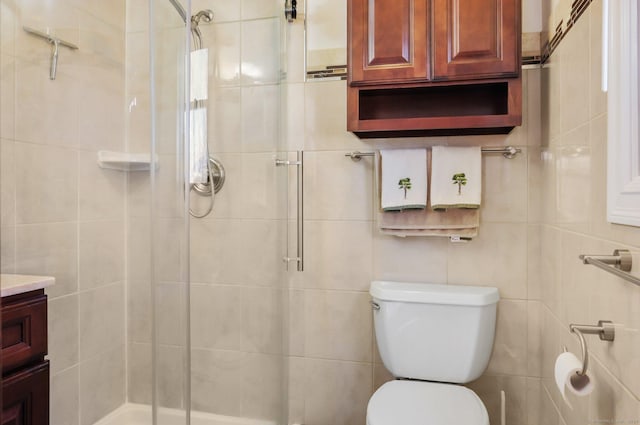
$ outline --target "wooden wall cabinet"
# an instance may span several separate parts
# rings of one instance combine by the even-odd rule
[[[427,51],[426,47],[429,42],[427,30],[427,0],[350,0],[348,12],[350,40],[348,44],[350,61],[349,76],[351,83],[398,81],[427,78]]]
[[[47,353],[47,299],[43,289],[2,298],[2,408],[0,424],[5,425],[49,425],[49,362],[43,358]]]
[[[472,134],[505,133],[521,123],[521,0],[348,0],[348,69],[348,129],[361,137],[382,137],[424,134]]]

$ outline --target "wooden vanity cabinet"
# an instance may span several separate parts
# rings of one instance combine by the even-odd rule
[[[43,289],[2,298],[2,324],[2,408],[0,424],[5,425],[49,425],[49,363],[45,358],[47,351],[47,299]]]
[[[521,123],[521,0],[348,0],[348,129],[361,137],[377,137],[425,134],[470,134],[505,133]]]

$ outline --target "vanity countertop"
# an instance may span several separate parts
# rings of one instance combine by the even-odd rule
[[[0,274],[0,296],[5,297],[45,288],[55,284],[55,278],[47,276],[24,275],[10,274]]]

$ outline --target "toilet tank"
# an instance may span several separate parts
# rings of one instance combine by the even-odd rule
[[[455,383],[467,383],[479,377],[486,369],[492,350],[495,332],[496,308],[499,297],[497,288],[469,286],[373,281],[369,292],[373,299],[375,332],[379,351],[385,366],[395,377]]]

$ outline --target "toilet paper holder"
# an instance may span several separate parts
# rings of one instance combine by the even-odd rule
[[[588,349],[584,334],[599,334],[600,340],[607,341],[614,341],[615,337],[615,327],[612,321],[604,320],[599,320],[597,326],[591,325],[570,324],[569,328],[571,332],[576,334],[578,336],[581,346],[582,358],[583,366],[581,372],[576,372],[580,375],[585,375],[587,371],[589,362],[588,353]],[[567,351],[566,346],[563,351]]]

